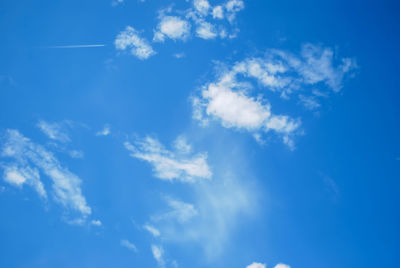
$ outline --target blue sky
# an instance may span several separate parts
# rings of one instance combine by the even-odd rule
[[[398,216],[400,167],[399,88],[399,3],[395,1],[340,1],[193,0],[169,1],[143,0],[69,1],[5,1],[0,2],[0,29],[3,41],[0,45],[0,267],[239,267],[246,268],[395,267],[399,262],[400,221]]]

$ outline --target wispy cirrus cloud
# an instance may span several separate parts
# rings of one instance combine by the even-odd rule
[[[36,168],[32,168],[28,166],[24,167],[20,167],[16,164],[12,164],[8,165],[3,165],[4,171],[3,177],[4,181],[12,185],[16,186],[20,188],[25,184],[26,184],[34,188],[39,195],[47,200],[47,193],[44,188],[44,186],[40,178],[39,172]]]
[[[197,210],[194,206],[193,204],[187,203],[181,201],[170,197],[165,197],[166,201],[169,208],[167,212],[164,212],[160,214],[158,214],[152,217],[153,220],[157,222],[158,221],[173,220],[183,224],[184,223],[188,222],[199,214]]]
[[[103,129],[99,130],[101,131],[96,132],[96,136],[107,136],[111,134],[111,129],[109,125],[107,124],[105,125],[104,125]]]
[[[155,237],[159,237],[161,233],[160,232],[157,228],[151,225],[146,224],[146,225],[143,226],[143,228]]]
[[[67,127],[65,122],[49,122],[42,120],[40,120],[37,125],[40,130],[49,138],[56,141],[65,142],[69,142],[70,138],[67,132]]]
[[[257,209],[256,200],[257,192],[235,178],[233,174],[229,175],[225,175],[214,180],[191,185],[194,192],[192,201],[188,202],[169,196],[165,198],[166,204],[166,209],[151,216],[152,225],[156,227],[160,234],[159,238],[165,242],[182,244],[189,243],[198,243],[204,250],[205,255],[209,258],[214,258],[224,251],[224,248],[229,240],[231,232],[236,228],[240,221],[244,221]]]
[[[181,137],[175,141],[175,148],[172,150],[168,150],[156,139],[155,139],[148,136],[143,139],[136,139],[133,144],[128,141],[124,143],[125,148],[130,151],[132,157],[140,159],[149,163],[153,166],[154,174],[157,178],[169,181],[177,180],[183,182],[193,182],[198,179],[210,179],[212,175],[211,170],[207,163],[207,153],[190,154],[188,151],[189,145],[183,142]]]
[[[157,263],[159,267],[164,268],[166,263],[164,259],[164,250],[162,246],[156,245],[152,245],[151,248],[153,256]]]
[[[133,243],[128,240],[124,239],[123,238],[120,242],[120,244],[123,248],[124,247],[133,252],[136,253],[138,252],[137,248]]]
[[[80,187],[82,180],[76,175],[63,166],[53,154],[42,146],[33,142],[28,138],[24,137],[18,130],[10,130],[9,128],[6,132],[1,149],[1,157],[8,162],[3,162],[2,166],[4,170],[4,180],[9,183],[14,185],[21,186],[25,184],[32,186],[38,193],[42,197],[46,198],[47,194],[43,184],[40,178],[40,172],[52,181],[51,189],[51,193],[55,201],[63,206],[68,214],[76,219],[66,221],[75,224],[83,224],[87,217],[91,215],[92,211],[88,205]]]

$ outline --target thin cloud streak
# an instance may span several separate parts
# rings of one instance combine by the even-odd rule
[[[63,49],[74,48],[87,48],[100,47],[104,47],[107,45],[103,44],[94,44],[92,45],[72,45],[56,46],[51,46],[43,47],[43,48],[60,49],[65,48]]]

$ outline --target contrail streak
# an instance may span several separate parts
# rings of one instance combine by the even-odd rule
[[[99,47],[103,47],[106,45],[102,44],[95,44],[93,45],[73,45],[57,46],[48,46],[43,48],[88,48]]]

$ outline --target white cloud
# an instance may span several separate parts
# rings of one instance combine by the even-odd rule
[[[177,53],[173,54],[174,57],[178,59],[184,58],[186,56],[185,53],[181,52],[182,53]]]
[[[194,0],[193,3],[194,6],[197,12],[201,14],[202,16],[206,16],[208,13],[211,7],[209,2],[206,0]]]
[[[4,180],[8,183],[14,185],[21,188],[23,184],[27,184],[34,188],[41,197],[47,198],[47,194],[44,188],[44,186],[40,179],[39,171],[35,168],[32,168],[28,166],[24,167],[18,167],[15,163],[10,165],[4,165]]]
[[[196,32],[197,36],[203,39],[213,39],[217,37],[218,35],[218,33],[216,29],[215,30],[215,26],[208,22],[204,22],[204,21],[197,25]]]
[[[212,11],[212,15],[214,19],[223,19],[224,17],[224,10],[222,6],[215,6]]]
[[[230,0],[226,2],[225,6],[227,10],[227,11],[232,12],[237,12],[243,9],[244,7],[244,2],[241,0]]]
[[[164,251],[162,247],[161,246],[153,245],[151,247],[153,256],[154,258],[157,262],[160,267],[165,267],[164,253]]]
[[[267,132],[271,130],[282,135],[288,139],[288,136],[293,134],[300,126],[300,121],[291,118],[285,115],[276,115],[272,114],[270,104],[260,97],[256,98],[252,97],[247,94],[248,84],[240,83],[236,81],[236,76],[231,73],[227,73],[222,75],[220,79],[215,82],[204,85],[200,96],[193,98],[193,106],[194,112],[193,117],[205,124],[211,119],[219,120],[224,127],[231,128],[244,129],[253,133],[262,131]]]
[[[349,58],[342,58],[339,66],[335,67],[333,66],[334,54],[333,50],[330,48],[324,48],[310,44],[305,44],[302,49],[301,55],[304,59],[303,63],[299,66],[295,66],[302,75],[306,83],[313,84],[320,82],[324,82],[336,92],[340,91],[342,87],[342,82],[344,74],[356,67],[355,61]]]
[[[190,23],[182,18],[175,16],[169,16],[163,15],[160,17],[160,21],[155,32],[153,40],[156,41],[163,42],[165,39],[165,37],[175,40],[186,40],[190,35]]]
[[[157,228],[151,225],[144,225],[143,228],[153,235],[155,237],[159,237],[161,233],[160,232]]]
[[[111,6],[116,6],[123,3],[125,1],[123,0],[112,0],[111,4],[113,5]]]
[[[266,264],[258,263],[255,262],[251,264],[247,266],[245,267],[247,268],[266,268]]]
[[[91,208],[87,205],[85,197],[82,195],[82,191],[80,187],[81,179],[60,164],[53,154],[40,145],[33,143],[16,130],[7,130],[6,139],[1,151],[1,156],[15,161],[5,168],[5,175],[9,181],[15,179],[21,184],[26,182],[34,187],[41,196],[46,196],[42,182],[39,180],[38,169],[42,171],[52,182],[52,194],[54,199],[65,207],[70,213],[74,212],[78,213],[81,220],[84,221],[91,213]]]
[[[299,103],[311,110],[320,107],[319,98],[328,96],[316,87],[327,87],[335,92],[341,89],[344,75],[356,67],[355,61],[349,58],[339,58],[334,54],[332,49],[305,43],[299,56],[282,50],[268,50],[264,57],[251,57],[235,63],[230,67],[224,66],[220,70],[216,80],[207,83],[201,87],[201,91],[192,97],[193,113],[193,118],[199,121],[204,127],[212,120],[217,120],[225,127],[229,128],[244,129],[257,136],[258,140],[262,140],[260,133],[274,132],[281,136],[284,143],[293,149],[294,145],[292,138],[298,131],[301,124],[300,119],[295,119],[287,115],[273,114],[271,105],[263,96],[262,90],[267,89],[271,92],[276,92],[284,99],[289,99],[290,94],[298,94]],[[230,5],[229,10],[235,10],[241,5],[233,2]],[[337,65],[335,59],[339,62]]]
[[[174,220],[182,224],[188,222],[193,218],[198,215],[198,211],[195,208],[193,204],[186,203],[176,199],[174,199],[170,197],[166,197],[166,200],[169,207],[169,209],[167,212],[157,215],[153,217],[153,220],[157,221],[170,220]]]
[[[312,96],[305,96],[301,94],[299,96],[299,101],[305,108],[310,110],[314,110],[320,107],[321,105],[316,99],[316,97]]]
[[[176,151],[180,153],[187,154],[191,152],[192,150],[190,143],[189,145],[185,136],[181,135],[176,138],[173,144]]]
[[[225,8],[227,11],[227,17],[230,22],[232,22],[234,21],[236,17],[236,13],[244,9],[244,2],[241,0],[230,0],[225,3]]]
[[[266,264],[264,264],[255,262],[250,265],[246,266],[246,268],[266,268]],[[277,264],[274,268],[289,268],[291,267],[287,265],[282,263]]]
[[[161,179],[170,181],[177,180],[184,182],[193,182],[197,179],[211,179],[212,173],[206,161],[207,157],[207,154],[203,153],[192,155],[185,154],[179,149],[174,151],[170,151],[164,148],[164,146],[157,140],[148,136],[145,139],[135,141],[134,145],[128,142],[124,142],[125,148],[131,152],[131,156],[148,162],[153,165],[155,176]]]
[[[199,243],[204,250],[207,257],[212,258],[220,254],[229,240],[230,234],[240,221],[244,220],[255,211],[257,206],[255,202],[257,194],[256,190],[251,189],[245,184],[234,178],[231,174],[218,178],[218,181],[211,181],[193,185],[194,195],[194,200],[193,204],[180,201],[171,198],[167,199],[168,210],[150,217],[161,233],[161,237],[164,241],[179,243]]]
[[[195,29],[195,35],[200,38],[210,40],[208,39],[223,38],[235,38],[239,30],[235,27],[233,25],[237,13],[244,8],[244,2],[241,0],[230,0],[215,6],[212,6],[208,0],[191,0],[192,7],[185,10],[175,11],[172,6],[159,11],[159,22],[154,33],[153,41],[160,42],[164,42],[167,37],[174,40],[187,40],[191,34],[191,26],[193,25]]]
[[[315,85],[322,82],[324,84],[335,92],[338,92],[344,86],[342,85],[345,74],[357,68],[357,65],[354,59],[348,58],[339,58],[334,52],[332,48],[315,45],[308,43],[302,46],[301,53],[297,56],[291,53],[281,50],[271,50],[269,53],[269,59],[265,59],[267,63],[272,63],[284,65],[286,67],[286,71],[281,73],[287,73],[287,77],[291,78],[291,82],[292,82],[302,85]],[[297,75],[290,74],[294,71]]]
[[[69,154],[72,158],[76,158],[79,159],[84,157],[84,153],[82,151],[76,150],[71,150],[70,152],[69,150]]]
[[[278,264],[273,268],[290,268],[290,266],[282,263],[280,263]]]
[[[71,140],[66,132],[65,127],[63,123],[56,123],[54,122],[52,123],[41,120],[37,125],[43,133],[51,139],[54,140],[62,142],[68,142]]]
[[[130,49],[131,54],[142,60],[147,59],[156,53],[148,42],[148,41],[141,37],[140,38],[139,32],[132,27],[128,25],[125,30],[119,33],[114,43],[117,50],[123,50]]]
[[[129,241],[125,239],[124,239],[120,241],[120,244],[121,246],[126,248],[131,251],[136,253],[138,251],[136,246],[132,243]]]
[[[98,131],[96,134],[96,136],[108,136],[111,132],[111,130],[109,125],[105,125],[102,130]]]
[[[92,220],[90,223],[91,225],[96,226],[102,226],[102,222],[99,220]]]
[[[246,96],[244,92],[233,92],[230,88],[218,85],[219,84],[210,84],[207,89],[202,92],[202,96],[207,102],[207,106],[206,111],[207,115],[212,115],[221,119],[224,126],[231,127],[245,128],[250,130],[261,128],[265,121],[269,118],[271,114],[269,105],[264,105],[259,100]]]

